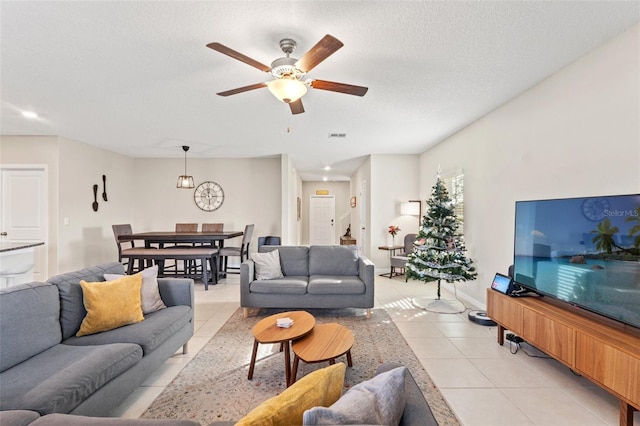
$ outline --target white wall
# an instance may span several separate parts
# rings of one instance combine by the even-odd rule
[[[59,153],[59,187],[57,196],[59,204],[59,219],[56,225],[58,232],[58,271],[65,272],[110,261],[117,261],[117,250],[111,226],[116,223],[130,223],[134,206],[134,193],[132,189],[134,163],[131,158],[76,141],[60,138]],[[92,205],[94,200],[92,186],[98,184],[98,212],[93,212]],[[102,175],[106,175],[107,203],[102,198],[103,186]],[[66,217],[69,221],[69,225],[63,225]]]
[[[184,166],[183,159],[133,159],[83,143],[58,137],[17,137],[3,136],[0,140],[0,161],[9,164],[47,164],[49,172],[49,192],[50,232],[48,248],[49,262],[48,276],[118,259],[111,224],[131,223],[135,231],[173,230],[176,222],[223,222],[227,230],[244,230],[245,224],[254,223],[255,228],[251,251],[257,250],[257,237],[261,235],[281,235],[280,158],[262,159],[188,159],[188,172],[193,175],[196,185],[206,180],[212,180],[221,184],[225,192],[225,202],[216,212],[204,212],[195,205],[192,190],[176,189],[176,181]],[[97,213],[92,210],[93,197],[92,184],[99,184],[98,198],[99,206]],[[107,203],[101,199],[103,174],[107,176]],[[69,225],[64,225],[64,218],[69,219]]]
[[[465,234],[468,253],[475,261],[479,274],[476,282],[457,284],[458,289],[469,298],[484,304],[486,290],[495,271],[505,272],[512,262],[514,206],[515,200],[635,193],[640,191],[640,24],[633,29],[587,55],[423,154],[420,159],[420,181],[421,199],[427,198],[434,183],[438,164],[444,170],[463,169],[465,177]]]
[[[177,177],[183,171],[183,159],[134,159],[134,183],[131,190],[135,195],[133,201],[134,211],[132,224],[135,232],[167,230],[173,231],[177,222],[198,223],[224,223],[225,230],[243,231],[246,224],[254,223],[255,227],[250,250],[257,251],[257,237],[264,235],[281,235],[281,181],[280,174],[281,166],[279,157],[264,159],[188,159],[188,174],[193,175],[196,186],[205,181],[216,181],[223,189],[225,196],[222,206],[217,211],[205,212],[197,207],[193,198],[194,190],[180,189],[176,188]],[[240,239],[228,241],[228,245],[240,245]]]
[[[298,207],[297,202],[298,198],[302,197],[302,181],[289,155],[283,154],[281,157],[281,172],[282,180],[281,185],[282,201],[282,206],[281,229],[282,227],[281,242],[284,245],[301,245],[302,221],[298,219]]]
[[[302,227],[301,244],[305,245],[309,245],[309,222],[310,196],[315,194],[317,190],[328,190],[330,195],[335,196],[335,231],[334,236],[336,245],[340,242],[339,237],[345,234],[347,226],[350,222],[351,209],[349,205],[350,193],[350,186],[348,181],[341,182],[307,181],[302,183],[302,203],[301,219]]]
[[[352,235],[357,241],[357,245],[361,253],[369,258],[372,252],[370,245],[371,235],[370,227],[371,217],[370,199],[371,197],[371,159],[369,156],[365,162],[361,165],[351,177],[350,188],[351,196],[357,196],[357,207],[351,210],[352,228]],[[364,196],[360,192],[363,184],[366,185]],[[364,231],[361,227],[363,223],[365,227]],[[364,212],[365,218],[362,217]]]
[[[370,214],[369,231],[369,258],[375,263],[377,272],[388,272],[389,266],[389,251],[377,249],[381,246],[391,245],[392,239],[387,229],[391,225],[399,226],[401,230],[395,238],[396,244],[403,244],[404,234],[418,232],[418,218],[414,216],[400,216],[400,203],[413,199],[418,199],[419,189],[418,183],[419,173],[419,155],[372,155],[370,159],[371,181],[371,193],[369,197]]]

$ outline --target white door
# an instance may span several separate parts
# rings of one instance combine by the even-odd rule
[[[0,199],[0,237],[3,242],[21,243],[28,242],[44,242],[45,245],[37,246],[34,251],[34,267],[32,271],[33,275],[29,280],[42,281],[46,280],[47,270],[48,194],[46,166],[2,166],[0,174],[0,185],[2,192]],[[16,284],[22,280],[15,278]]]
[[[323,196],[313,195],[310,197],[309,238],[310,245],[332,245],[336,244],[335,239],[335,200],[334,196]]]
[[[360,204],[359,206],[360,210],[359,213],[360,229],[358,241],[359,245],[359,250],[362,255],[368,256],[367,243],[367,227],[366,223],[367,217],[367,203],[366,190],[367,188],[366,181],[362,181],[360,186],[359,195]]]

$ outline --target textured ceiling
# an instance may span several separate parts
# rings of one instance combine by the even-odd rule
[[[189,157],[214,158],[265,157],[288,153],[304,180],[347,179],[368,154],[419,154],[640,21],[640,3],[633,1],[474,1],[470,2],[392,1],[210,1],[206,2],[130,1],[0,1],[1,128],[2,135],[59,135],[134,157],[183,157],[180,145],[191,145]],[[291,37],[299,44],[292,57],[300,57],[327,33],[343,41],[345,46],[311,71],[309,77],[370,87],[364,98],[312,89],[303,98],[306,113],[292,116],[287,105],[276,100],[265,88],[224,98],[215,93],[271,79],[269,75],[205,47],[207,43],[217,41],[267,65],[282,55],[278,45],[280,38]],[[37,120],[27,120],[20,115],[26,109],[40,114]],[[346,133],[346,138],[330,139],[329,133]],[[330,172],[322,171],[325,164],[333,166]]]

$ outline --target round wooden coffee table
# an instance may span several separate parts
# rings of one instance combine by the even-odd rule
[[[281,350],[284,350],[285,360],[285,375],[287,386],[289,382],[291,374],[290,349],[290,341],[306,335],[315,327],[315,319],[312,315],[305,311],[292,311],[272,315],[261,320],[253,327],[254,342],[250,366],[247,379],[252,380],[256,360],[258,344],[266,344],[281,343]],[[276,319],[290,317],[293,321],[293,325],[288,328],[277,327],[276,323]]]
[[[352,367],[351,349],[354,342],[354,337],[351,331],[342,325],[334,323],[316,325],[310,333],[292,343],[292,348],[295,355],[290,380],[288,386],[292,385],[296,380],[298,365],[300,359],[307,363],[316,363],[329,361],[330,364],[335,364],[335,358],[347,354],[348,367]]]

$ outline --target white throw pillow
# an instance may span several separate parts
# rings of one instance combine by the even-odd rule
[[[141,305],[142,311],[145,315],[166,307],[161,298],[159,291],[157,278],[158,274],[158,265],[153,265],[155,266],[146,269],[138,273],[142,276],[141,299]],[[110,281],[123,277],[123,275],[115,274],[104,274],[105,280]]]
[[[303,425],[341,425],[356,424],[397,425],[400,421],[406,404],[405,385],[405,376],[407,369],[403,366],[382,373],[369,380],[360,383],[354,386],[332,405],[328,408],[322,407],[315,407],[305,411],[303,415]]]
[[[282,278],[283,276],[280,263],[279,250],[273,250],[266,253],[255,253],[251,255],[255,265],[255,274],[257,280],[266,280]]]

